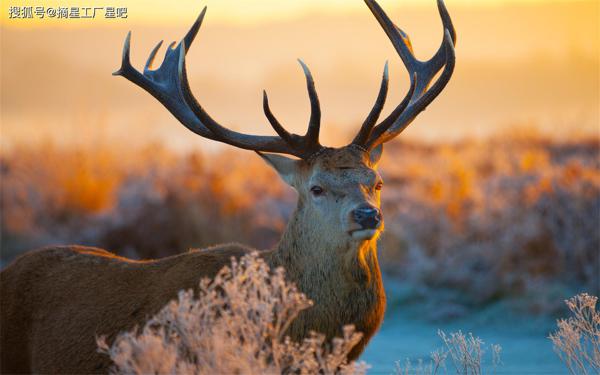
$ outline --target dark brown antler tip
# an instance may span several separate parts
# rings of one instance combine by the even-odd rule
[[[285,129],[273,114],[271,110],[269,105],[268,96],[265,89],[263,91],[263,110],[269,122],[278,135],[288,144],[292,145],[292,137],[290,133]]]
[[[366,145],[368,140],[385,104],[389,85],[389,73],[388,62],[386,61],[382,77],[382,80],[377,98],[373,107],[364,122],[358,134],[352,142],[352,144],[362,147]]]
[[[316,91],[313,77],[307,65],[300,59],[298,59],[306,78],[307,88],[311,105],[311,114],[308,127],[307,132],[305,136],[308,143],[314,145],[318,145],[319,141],[320,126],[321,116],[320,103]]]
[[[158,51],[162,45],[163,44],[163,40],[162,40],[157,43],[157,44],[152,50],[148,58],[144,68],[144,71],[146,71],[150,69],[153,63],[155,58]]]
[[[185,40],[185,52],[187,53],[197,34],[202,24],[207,10],[207,6],[205,6],[183,39],[184,42]]]
[[[121,67],[116,71],[111,74],[114,76],[120,76],[124,75],[126,69],[131,65],[130,62],[130,44],[132,31],[128,31],[127,36],[126,36],[123,48],[122,55]]]
[[[438,9],[444,28],[445,29],[449,30],[453,44],[456,45],[457,39],[456,32],[452,21],[446,6],[443,0],[437,0]]]

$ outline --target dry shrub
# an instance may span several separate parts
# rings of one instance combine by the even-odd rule
[[[438,334],[444,343],[446,351],[443,357],[450,356],[457,374],[472,375],[480,375],[484,374],[483,369],[483,341],[479,338],[473,336],[470,332],[467,336],[460,331],[446,335],[441,329]],[[495,372],[496,368],[500,363],[500,358],[501,346],[493,344],[490,346],[492,353],[492,371]],[[441,356],[438,353],[438,358]]]
[[[347,355],[363,336],[350,326],[344,327],[344,337],[333,339],[331,345],[326,343],[323,335],[314,332],[301,343],[292,342],[285,334],[287,329],[299,312],[311,306],[312,302],[294,286],[285,281],[283,268],[278,268],[271,274],[268,265],[254,253],[241,258],[239,262],[232,260],[231,267],[224,267],[213,280],[205,279],[200,281],[197,299],[192,291],[181,291],[177,300],[172,301],[147,323],[140,332],[121,333],[110,347],[103,338],[99,340],[100,350],[110,356],[114,363],[113,372],[131,374],[165,373],[172,374],[297,374],[364,374],[367,367],[364,363],[347,363]]]
[[[566,365],[571,374],[596,374],[600,373],[600,311],[596,310],[597,297],[583,293],[571,298],[565,302],[572,314],[568,319],[561,319],[557,321],[558,330],[549,336],[554,345],[554,349],[557,354]]]
[[[431,353],[430,361],[426,364],[421,358],[414,367],[409,359],[403,366],[400,362],[396,362],[395,375],[437,375],[442,369],[446,369],[446,361],[449,356],[457,375],[483,375],[489,373],[484,370],[484,342],[479,338],[474,336],[470,333],[466,335],[460,331],[451,333],[448,335],[439,329],[438,335],[442,341],[444,346]],[[492,360],[490,372],[494,374],[497,368],[501,363],[500,359],[501,347],[495,344],[491,344],[490,347]]]

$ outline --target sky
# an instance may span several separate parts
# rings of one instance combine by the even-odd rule
[[[150,23],[175,24],[190,12],[195,12],[205,6],[209,7],[211,19],[216,22],[230,24],[250,24],[267,20],[279,20],[296,17],[307,13],[350,12],[361,9],[365,6],[361,0],[201,0],[180,0],[176,1],[154,0],[80,0],[76,1],[52,0],[46,0],[34,3],[30,0],[8,0],[2,2],[1,17],[2,25],[10,27],[79,26],[118,25],[124,23]],[[25,7],[28,6],[43,6],[47,12],[47,8],[68,7],[97,7],[101,8],[114,7],[127,8],[128,19],[105,19],[104,14],[105,9],[101,9],[95,18],[82,20],[50,18],[47,16],[41,19],[34,15],[32,19],[9,19],[9,11],[10,7]],[[559,0],[446,0],[447,6],[500,6],[504,4],[524,3],[537,4],[561,1]],[[379,0],[380,4],[387,9],[393,9],[402,6],[433,6],[435,0]],[[562,0],[572,2],[578,0]]]
[[[97,139],[99,135],[121,138],[123,127],[139,129],[139,142],[161,141],[177,147],[195,145],[196,137],[191,137],[156,100],[122,78],[110,76],[118,65],[126,32],[133,31],[131,57],[133,64],[140,69],[158,40],[180,40],[205,4],[209,9],[203,28],[186,61],[190,83],[197,97],[215,118],[234,129],[260,134],[271,132],[262,112],[262,89],[268,90],[274,111],[292,132],[304,132],[308,111],[304,77],[295,59],[302,58],[313,71],[323,109],[323,141],[345,142],[341,134],[354,128],[370,109],[378,89],[381,70],[386,59],[390,64],[390,94],[383,114],[389,113],[408,87],[406,70],[381,28],[361,0],[179,0],[169,3],[157,0],[120,0],[84,1],[28,0],[27,4],[43,3],[47,6],[116,6],[128,8],[128,19],[45,19],[30,23],[22,19],[4,19],[1,35],[0,76],[2,134],[0,145],[41,142],[51,138],[66,143]],[[432,106],[403,134],[407,137],[436,140],[483,137],[517,127],[540,128],[553,134],[597,131],[599,115],[599,0],[550,2],[535,1],[445,0],[458,32],[456,73],[449,85]],[[389,16],[410,35],[416,55],[423,60],[438,49],[442,32],[434,0],[379,0]],[[23,0],[5,0],[0,7],[5,13],[9,6],[23,6]]]

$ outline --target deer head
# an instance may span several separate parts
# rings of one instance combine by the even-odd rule
[[[307,66],[299,60],[305,75],[311,107],[311,113],[306,135],[292,134],[285,129],[272,113],[266,92],[263,97],[264,112],[277,136],[248,135],[231,130],[215,121],[203,108],[192,94],[187,78],[185,57],[204,19],[205,7],[187,34],[176,47],[174,41],[167,49],[165,58],[160,67],[154,71],[150,68],[162,41],[152,50],[142,74],[131,66],[129,57],[131,33],[127,35],[123,51],[122,66],[114,75],[121,75],[153,95],[187,128],[200,136],[241,148],[255,151],[277,171],[281,177],[299,192],[299,214],[309,226],[311,234],[321,249],[327,242],[347,243],[375,240],[383,227],[383,219],[380,208],[380,194],[382,180],[376,169],[385,143],[400,134],[442,91],[452,76],[455,62],[454,47],[456,36],[450,17],[442,0],[438,0],[438,7],[444,29],[444,35],[440,48],[429,61],[420,61],[414,56],[409,37],[394,24],[374,0],[364,0],[388,36],[410,74],[410,87],[405,97],[388,117],[377,123],[385,102],[388,88],[388,68],[386,63],[378,96],[373,107],[350,145],[339,148],[331,148],[320,145],[319,138],[321,112],[313,78]],[[432,84],[433,77],[441,71],[439,78]],[[290,158],[281,154],[295,156]]]
[[[219,124],[205,111],[192,94],[187,78],[185,57],[202,23],[206,12],[206,7],[181,42],[175,48],[173,43],[168,47],[164,61],[156,71],[150,68],[162,41],[152,50],[142,74],[132,67],[129,57],[131,33],[126,37],[121,68],[113,74],[123,76],[153,95],[186,127],[200,136],[242,148],[256,151],[275,169],[286,182],[297,190],[306,220],[314,225],[315,234],[322,233],[324,241],[353,241],[372,240],[384,228],[380,207],[379,192],[383,183],[376,169],[382,150],[383,143],[392,139],[405,129],[415,117],[429,105],[445,87],[452,75],[455,61],[454,46],[456,37],[450,17],[442,0],[437,1],[444,28],[444,37],[440,48],[430,60],[424,62],[415,58],[409,37],[394,24],[374,0],[364,0],[388,36],[410,74],[410,87],[406,96],[387,118],[377,124],[386,99],[388,87],[388,68],[386,63],[380,89],[375,104],[352,142],[342,148],[328,148],[319,143],[321,111],[312,75],[307,66],[299,60],[305,75],[311,106],[311,114],[307,132],[303,136],[289,133],[274,116],[270,108],[266,91],[263,97],[264,113],[278,136],[263,136],[242,134]],[[440,77],[429,87],[435,75],[443,69]],[[292,155],[298,159],[286,157],[280,154]]]

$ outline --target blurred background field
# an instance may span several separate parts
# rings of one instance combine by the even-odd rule
[[[467,2],[446,0],[458,31],[457,72],[445,92],[399,139],[387,145],[381,168],[385,182],[383,210],[387,222],[380,253],[389,299],[386,322],[364,356],[378,372],[392,367],[395,359],[426,357],[434,347],[437,328],[475,330],[481,337],[504,346],[507,373],[563,373],[546,337],[555,317],[564,313],[563,300],[579,292],[600,295],[600,178],[598,1]],[[178,40],[204,4],[190,3],[172,8],[160,2],[129,2],[129,18],[111,23],[94,20],[72,24],[54,21],[30,23],[2,18],[1,44],[1,266],[26,250],[45,245],[75,243],[98,246],[135,258],[160,257],[221,242],[243,242],[262,249],[274,246],[294,206],[296,196],[253,154],[199,139],[176,122],[155,100],[121,78],[109,76],[118,67],[125,31],[133,29],[132,59],[139,68],[158,39]],[[305,126],[309,111],[302,74],[294,59],[301,56],[314,72],[323,110],[323,143],[334,146],[348,142],[374,101],[384,60],[390,59],[392,85],[386,114],[407,90],[407,76],[393,48],[362,2],[311,2],[267,9],[257,1],[245,1],[242,7],[254,10],[248,18],[229,13],[230,2],[209,1],[207,19],[187,60],[192,89],[214,118],[239,130],[264,134],[270,131],[261,112],[261,89],[268,89],[274,111],[289,128],[299,133]],[[427,57],[438,47],[442,32],[433,1],[382,1],[392,18],[410,34],[418,56]],[[532,345],[540,348],[537,356],[522,356]]]
[[[536,134],[499,136],[483,141],[464,141],[441,145],[399,141],[388,148],[381,168],[386,182],[383,205],[386,219],[386,231],[382,239],[382,267],[390,278],[409,281],[416,287],[410,298],[433,303],[428,297],[430,289],[445,293],[437,296],[427,318],[444,320],[462,316],[471,310],[507,299],[526,298],[514,308],[535,314],[552,313],[562,306],[562,297],[577,288],[598,292],[600,181],[599,140],[595,138],[555,141]],[[22,146],[2,156],[2,261],[6,262],[27,249],[55,243],[79,243],[103,247],[134,258],[157,258],[221,242],[236,241],[265,249],[275,245],[295,204],[295,196],[259,158],[228,150],[210,154],[199,152],[177,154],[157,144],[133,150],[111,144],[96,144],[92,153],[81,147],[60,148],[49,143],[41,146]]]

